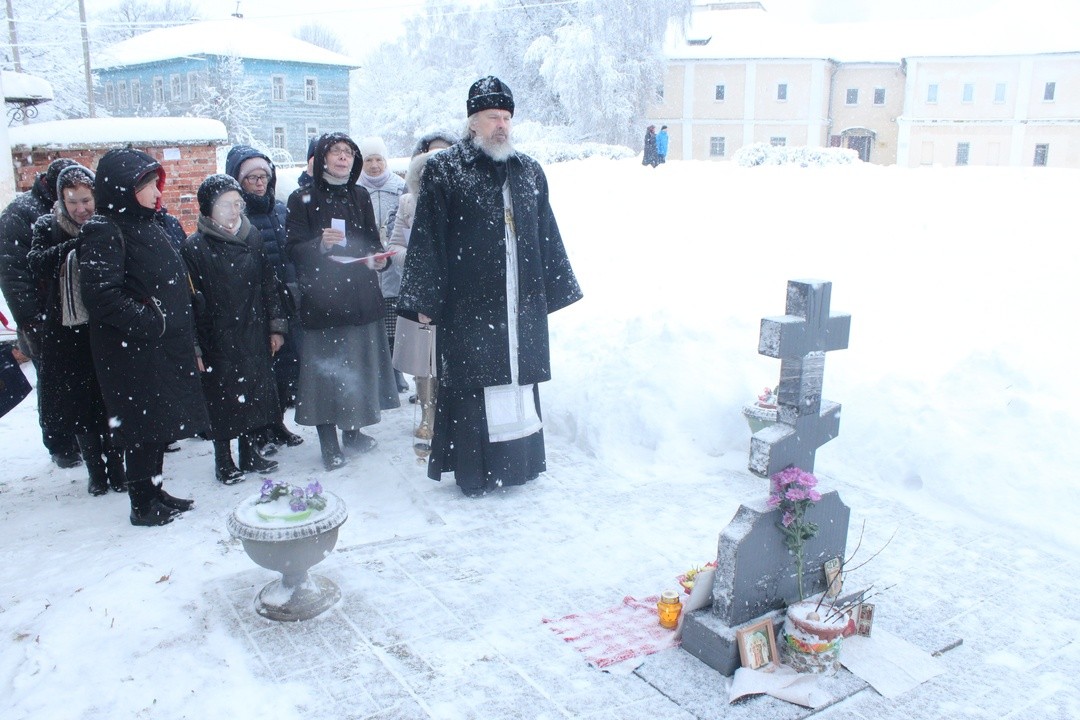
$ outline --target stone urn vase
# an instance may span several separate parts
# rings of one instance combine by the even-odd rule
[[[775,424],[778,420],[778,409],[776,406],[770,407],[764,406],[758,403],[745,403],[742,409],[742,413],[748,424],[752,435]]]
[[[326,577],[309,575],[309,570],[331,553],[337,542],[338,530],[348,517],[345,503],[333,493],[325,492],[318,496],[325,500],[325,507],[318,509],[305,508],[297,512],[286,504],[271,508],[264,500],[265,495],[253,495],[240,502],[228,518],[227,524],[230,534],[240,539],[248,556],[259,566],[281,573],[281,577],[262,588],[255,600],[255,610],[260,616],[279,621],[301,621],[315,617],[331,607],[341,598],[340,589]]]
[[[761,430],[774,424],[778,421],[778,401],[774,390],[767,386],[755,402],[746,403],[742,409],[742,413],[748,424],[753,435]]]
[[[809,673],[834,674],[839,668],[839,657],[844,636],[854,630],[853,621],[849,613],[833,613],[830,607],[823,603],[819,608],[816,600],[805,600],[789,606],[780,635],[780,653],[782,662],[800,672]]]

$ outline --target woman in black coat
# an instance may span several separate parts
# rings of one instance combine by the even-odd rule
[[[287,326],[278,291],[278,282],[259,233],[244,215],[240,185],[229,175],[215,174],[203,181],[197,193],[200,211],[197,231],[186,240],[180,251],[187,266],[196,295],[195,314],[203,391],[211,423],[210,437],[214,443],[216,480],[228,485],[244,480],[244,471],[273,472],[279,465],[260,456],[253,432],[277,421],[280,410],[272,367],[272,357],[282,346]],[[239,438],[239,469],[233,461],[230,446],[232,438]]]
[[[41,216],[34,225],[32,245],[27,257],[32,277],[44,291],[44,312],[39,347],[38,397],[40,422],[49,436],[75,436],[89,474],[88,491],[91,495],[105,495],[110,487],[119,492],[126,489],[122,450],[109,444],[105,409],[95,372],[90,348],[88,327],[84,324],[68,327],[63,324],[60,287],[60,274],[68,255],[76,246],[80,228],[94,214],[95,206],[93,194],[94,174],[82,165],[72,164],[58,173],[56,191],[58,199],[52,213]]]
[[[89,330],[94,363],[109,418],[112,442],[125,449],[132,525],[163,525],[194,503],[168,495],[153,479],[161,475],[165,447],[173,441],[207,431],[209,424],[197,368],[190,282],[185,264],[155,217],[166,175],[158,162],[146,153],[132,149],[111,150],[99,161],[94,191],[97,213],[79,231],[79,264],[83,297],[90,315]]]
[[[267,453],[277,445],[296,446],[303,443],[303,438],[289,430],[284,423],[284,408],[294,404],[299,370],[298,322],[292,300],[291,289],[296,289],[296,270],[286,253],[286,209],[284,203],[276,199],[276,168],[266,155],[248,145],[236,145],[229,151],[226,162],[226,172],[240,184],[242,198],[246,205],[245,215],[262,239],[264,251],[277,277],[290,332],[285,337],[285,345],[274,355],[273,367],[281,411],[276,421],[265,429],[262,439]]]
[[[344,133],[321,135],[315,148],[312,186],[296,189],[288,199],[287,239],[290,256],[296,264],[300,294],[299,313],[303,329],[300,374],[295,417],[298,424],[317,426],[325,468],[331,471],[346,464],[336,433],[339,426],[343,431],[342,443],[347,451],[364,452],[373,448],[376,440],[360,432],[360,428],[380,421],[380,410],[400,406],[383,323],[384,309],[376,271],[387,268],[387,259],[356,260],[381,252],[381,244],[368,191],[356,184],[363,163],[357,145]]]

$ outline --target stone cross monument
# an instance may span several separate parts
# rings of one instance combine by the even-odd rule
[[[850,328],[850,314],[830,313],[831,283],[813,280],[792,280],[787,285],[786,316],[762,318],[758,352],[764,355],[782,360],[778,392],[778,423],[754,434],[751,440],[749,469],[759,476],[768,477],[792,465],[808,472],[813,472],[816,449],[839,434],[840,405],[821,398],[825,352],[847,348]]]
[[[788,282],[786,316],[762,319],[758,353],[781,359],[778,423],[752,436],[749,469],[765,478],[791,465],[812,473],[816,449],[838,434],[840,405],[821,399],[825,352],[847,347],[851,316],[829,313],[831,283],[810,280]],[[727,676],[739,668],[739,652],[735,641],[738,628],[769,614],[776,620],[787,603],[799,597],[792,557],[777,526],[781,519],[779,509],[766,507],[764,492],[758,501],[742,505],[719,537],[711,606],[688,614],[683,620],[683,649]],[[850,510],[832,490],[807,511],[807,518],[819,526],[819,531],[804,547],[806,592],[812,594],[826,590],[828,584],[823,571],[824,562],[845,555]]]

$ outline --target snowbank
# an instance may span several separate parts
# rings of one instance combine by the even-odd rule
[[[744,167],[767,165],[798,165],[802,167],[851,164],[858,161],[858,152],[844,148],[830,148],[799,146],[773,146],[768,143],[760,142],[741,147],[733,156],[734,163]]]

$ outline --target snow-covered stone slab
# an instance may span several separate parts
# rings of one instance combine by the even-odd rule
[[[729,703],[731,680],[686,653],[674,650],[650,656],[634,673],[699,720],[713,720],[720,718],[735,720],[747,719],[794,720],[811,716],[869,687],[867,683],[848,672],[841,670],[835,676],[820,679],[820,688],[833,699],[815,710],[780,700],[767,695],[760,695]]]

